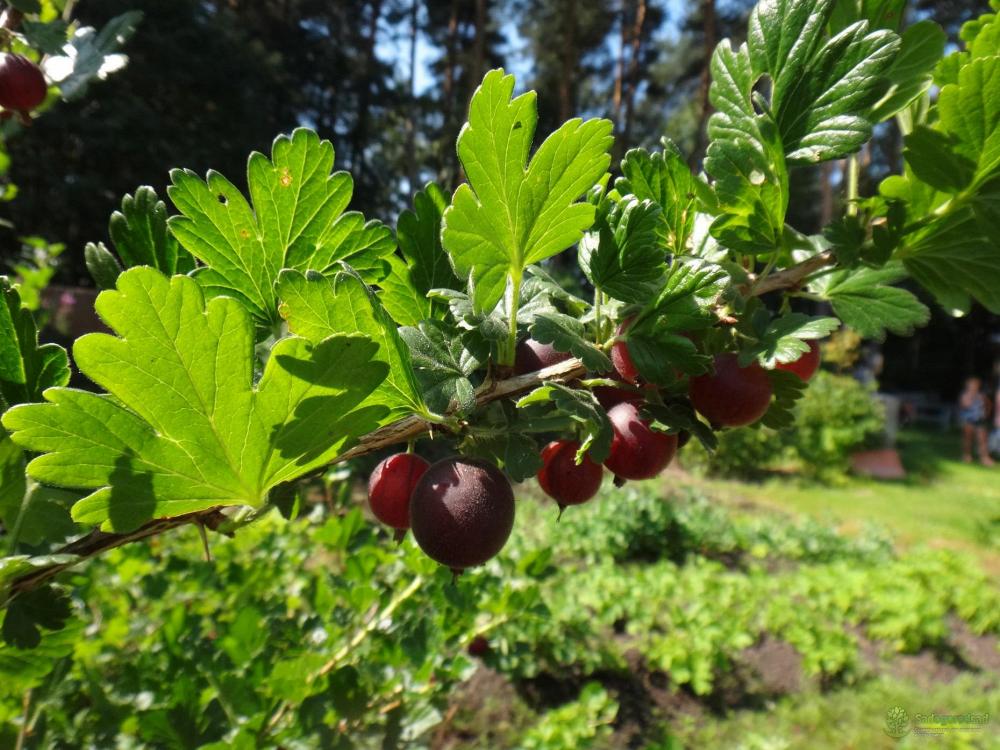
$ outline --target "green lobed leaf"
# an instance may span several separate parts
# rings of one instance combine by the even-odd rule
[[[612,367],[610,359],[599,349],[586,339],[586,332],[584,326],[577,318],[557,312],[549,312],[537,314],[529,328],[532,338],[541,343],[551,345],[559,352],[567,352],[583,362],[588,371],[600,373],[609,371]]]
[[[767,413],[754,425],[780,430],[789,428],[795,421],[794,407],[799,398],[805,393],[807,383],[794,373],[784,370],[775,369],[766,371],[772,387],[773,399]]]
[[[62,50],[63,54],[50,56],[45,63],[46,74],[58,87],[63,97],[68,100],[77,99],[83,96],[92,81],[103,80],[126,65],[127,57],[119,51],[135,32],[144,15],[139,10],[131,10],[110,19],[100,31],[88,26],[77,28]]]
[[[31,312],[22,306],[19,293],[4,276],[0,276],[0,404],[13,405],[40,400],[42,392],[48,387],[65,385],[69,381],[70,373],[66,351],[56,344],[39,344],[37,329]]]
[[[423,190],[415,194],[413,209],[404,211],[397,221],[397,238],[404,260],[394,256],[389,258],[390,274],[378,284],[384,292],[380,296],[386,309],[398,324],[413,326],[422,320],[442,317],[447,307],[442,301],[426,297],[429,291],[438,288],[460,288],[461,283],[455,275],[447,255],[441,245],[441,218],[448,204],[447,197],[435,183],[428,183]]]
[[[541,412],[531,409],[529,413],[546,415],[553,413],[566,416],[574,422],[580,434],[580,447],[576,459],[578,463],[582,461],[585,454],[589,453],[591,459],[596,463],[602,463],[609,456],[613,432],[612,427],[605,411],[590,391],[566,386],[558,383],[546,383],[515,402],[519,410],[542,406],[549,408]]]
[[[475,389],[468,377],[482,364],[480,359],[466,347],[461,336],[457,336],[442,321],[421,321],[417,327],[404,327],[400,329],[400,336],[409,348],[413,368],[428,406],[434,413],[443,414],[454,409],[461,415],[468,414],[476,406]]]
[[[23,451],[11,441],[6,432],[0,428],[0,520],[9,534],[14,529],[27,489],[27,484],[24,472],[25,462]]]
[[[154,189],[146,185],[136,189],[135,196],[127,195],[123,198],[120,211],[114,211],[109,222],[109,234],[114,247],[125,269],[140,265],[151,266],[168,275],[191,272],[195,266],[194,258],[182,247],[168,230],[166,205],[158,197]],[[113,256],[103,243],[88,243],[85,250],[88,268],[101,289],[114,288],[114,280],[121,271]]]
[[[594,220],[594,206],[576,201],[602,177],[610,162],[611,124],[608,120],[569,120],[547,138],[527,164],[537,120],[534,91],[512,98],[514,78],[498,68],[487,73],[471,100],[468,121],[458,137],[458,154],[469,182],[458,187],[443,217],[442,244],[451,256],[457,275],[471,278],[473,303],[478,311],[492,309],[505,293],[508,277],[519,283],[525,267],[549,257],[578,242]]]
[[[659,229],[660,244],[674,254],[686,254],[688,239],[692,233],[697,204],[697,183],[701,182],[692,173],[677,146],[670,139],[662,138],[663,151],[650,153],[644,149],[632,149],[626,152],[619,166],[623,176],[616,180],[615,187],[620,195],[633,195],[641,201],[649,200],[659,206],[662,212]]]
[[[465,455],[478,456],[499,465],[513,482],[521,482],[535,475],[542,467],[541,450],[535,437],[529,433],[538,429],[524,430],[525,427],[537,427],[531,420],[526,420],[511,404],[497,401],[477,412],[476,436],[461,443],[461,452]]]
[[[34,649],[42,643],[42,628],[49,631],[57,631],[63,629],[72,614],[68,597],[63,590],[50,585],[21,593],[8,604],[3,621],[2,632],[3,640],[8,644],[18,649]]]
[[[279,323],[275,283],[281,269],[312,270],[323,273],[336,269],[340,260],[349,263],[368,282],[378,282],[389,272],[387,259],[396,247],[390,229],[376,221],[366,222],[359,212],[345,212],[353,190],[352,178],[345,172],[331,173],[334,163],[334,146],[309,129],[297,128],[291,135],[280,136],[274,141],[271,160],[259,152],[250,156],[247,173],[252,206],[233,184],[217,172],[210,171],[205,182],[189,170],[173,170],[168,194],[181,214],[168,219],[170,230],[190,253],[207,265],[194,274],[210,296],[226,295],[240,300],[261,324]]]
[[[655,325],[649,325],[625,332],[629,354],[640,374],[646,381],[660,385],[668,385],[676,381],[681,374],[696,375],[710,371],[712,358],[698,352],[694,343],[688,338]]]
[[[925,19],[909,26],[902,32],[899,51],[883,75],[891,84],[882,97],[872,108],[866,118],[873,122],[880,122],[888,119],[906,108],[919,96],[929,89],[933,81],[933,71],[943,55],[947,36],[941,27],[929,19]]]
[[[809,350],[808,340],[824,338],[837,329],[840,324],[839,320],[831,317],[809,316],[802,313],[793,312],[771,319],[769,313],[762,308],[760,317],[764,321],[757,330],[755,340],[744,345],[740,352],[739,363],[741,367],[745,367],[756,358],[765,368],[772,368],[775,364],[793,362]]]
[[[1000,314],[1000,247],[983,234],[978,219],[972,208],[968,207],[947,214],[934,222],[926,229],[912,236],[897,256],[914,279],[932,293],[945,309],[952,311],[968,311],[971,296],[992,312]]]
[[[578,256],[580,267],[592,284],[614,298],[626,302],[643,303],[660,287],[666,266],[666,234],[661,207],[649,199],[639,200],[629,194],[619,201],[604,200],[599,208],[595,231],[586,233],[580,242]]]
[[[891,264],[879,269],[862,268],[851,271],[838,271],[811,282],[809,287],[831,303],[834,312],[844,324],[852,328],[865,338],[883,339],[887,330],[899,335],[909,335],[915,327],[925,325],[930,317],[930,311],[909,291],[890,285],[906,277],[906,271],[898,264]]]
[[[920,125],[905,137],[903,155],[909,167],[917,178],[937,190],[950,193],[960,192],[972,182],[976,168],[976,164],[955,150],[956,140],[948,134]]]
[[[709,120],[708,129],[710,140],[704,163],[705,171],[714,179],[714,189],[719,205],[719,212],[710,228],[712,235],[728,248],[747,253],[772,252],[780,247],[788,201],[788,174],[777,128],[767,114],[756,115],[750,96],[755,82],[746,43],[734,52],[728,39],[715,48],[711,62],[710,100],[716,111]]]
[[[1000,124],[1000,55],[973,59],[959,69],[957,82],[943,86],[939,94],[937,105],[941,129],[958,137],[960,152],[973,161],[978,163],[988,141]]]
[[[834,0],[762,0],[751,13],[747,44],[754,82],[766,74],[772,81],[771,106],[788,164],[806,164],[842,157],[854,152],[870,138],[873,122],[861,114],[881,97],[888,85],[882,75],[890,65],[901,43],[894,32],[883,29],[870,32],[867,20],[852,24],[829,39],[825,39],[825,29],[834,5]]]
[[[650,420],[653,429],[671,434],[686,431],[699,440],[706,450],[714,451],[719,443],[714,431],[708,424],[700,419],[690,402],[686,400],[681,400],[657,404],[647,403],[642,408],[643,416]]]
[[[860,20],[866,20],[872,28],[885,28],[896,30],[905,18],[906,0],[837,0],[830,18],[830,29],[835,33]]]
[[[372,361],[383,362],[389,368],[386,378],[363,402],[363,406],[382,406],[388,410],[388,417],[394,418],[427,411],[411,364],[409,350],[398,334],[394,321],[389,317],[378,298],[357,275],[350,271],[339,271],[328,276],[314,272],[304,273],[287,269],[279,274],[277,288],[281,301],[278,311],[288,323],[290,331],[316,344],[331,336],[361,334],[378,344],[378,350]]]
[[[40,642],[35,648],[23,649],[4,643],[0,643],[0,696],[20,696],[54,668],[57,662],[72,653],[78,642],[84,636],[84,624],[78,620],[74,620],[59,631],[45,633]]]
[[[20,29],[29,45],[43,53],[50,55],[58,55],[63,49],[66,43],[69,26],[68,22],[60,18],[46,22],[28,19],[22,19]]]
[[[79,531],[71,516],[71,506],[83,496],[80,492],[61,489],[32,482],[16,503],[4,507],[4,493],[0,490],[0,516],[11,535],[11,540],[37,547],[45,542],[62,542]],[[24,476],[23,461],[20,466],[23,482]]]
[[[101,243],[88,243],[85,248],[85,262],[88,270],[98,289],[103,290],[114,288],[118,277],[123,270],[114,255]]]
[[[46,403],[20,405],[4,414],[3,423],[19,446],[40,453],[27,467],[31,478],[56,486],[94,490],[73,506],[73,520],[120,532],[130,530],[153,518],[178,515],[220,505],[263,505],[270,489],[335,459],[355,437],[379,426],[387,415],[384,407],[357,408],[386,378],[386,364],[372,361],[378,346],[363,337],[334,336],[316,344],[299,337],[284,338],[275,345],[257,385],[253,385],[253,327],[247,311],[235,300],[224,296],[207,302],[197,282],[184,275],[168,279],[153,268],[137,267],[121,274],[116,291],[103,291],[96,301],[97,312],[118,336],[91,333],[77,340],[73,356],[82,373],[109,392],[109,396],[68,388],[49,388],[45,393]]]

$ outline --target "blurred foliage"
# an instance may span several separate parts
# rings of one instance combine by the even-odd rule
[[[681,459],[682,465],[701,473],[717,476],[753,479],[762,477],[770,471],[794,468],[804,477],[815,480],[838,481],[849,469],[851,453],[862,448],[881,433],[884,423],[884,409],[870,388],[859,383],[851,377],[820,371],[812,379],[804,395],[796,404],[794,425],[781,431],[758,427],[737,428],[719,433],[719,447],[711,456],[698,445],[689,445]]]
[[[555,506],[521,497],[518,531],[499,559],[456,580],[422,556],[409,539],[397,548],[388,534],[367,522],[359,509],[328,511],[325,502],[294,523],[273,516],[242,530],[237,539],[210,537],[211,561],[206,560],[196,531],[121,549],[91,563],[87,576],[73,576],[73,619],[63,631],[46,631],[41,649],[31,652],[32,671],[18,673],[19,651],[0,646],[0,738],[13,737],[22,723],[24,690],[31,687],[29,747],[87,746],[98,747],[347,747],[424,746],[447,712],[454,688],[469,677],[477,663],[466,650],[476,638],[488,644],[479,658],[515,684],[544,674],[576,683],[578,697],[523,724],[518,747],[608,747],[620,697],[609,683],[584,687],[589,675],[628,673],[625,652],[636,649],[645,663],[701,696],[711,695],[743,651],[766,635],[786,641],[801,655],[803,672],[830,681],[856,681],[866,674],[857,635],[862,633],[886,653],[914,652],[943,645],[953,615],[976,633],[1000,633],[1000,588],[965,557],[942,549],[895,555],[885,534],[872,530],[853,537],[771,513],[736,514],[692,490],[661,496],[645,487],[608,492],[557,519]]]

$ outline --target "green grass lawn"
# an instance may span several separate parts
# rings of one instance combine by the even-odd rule
[[[722,499],[738,503],[748,501],[761,505],[807,514],[849,531],[862,528],[866,523],[874,523],[889,529],[903,546],[923,544],[966,550],[976,554],[990,570],[1000,571],[1000,466],[989,468],[961,462],[957,434],[905,431],[900,436],[899,447],[909,478],[899,481],[880,481],[846,476],[842,483],[832,485],[800,483],[786,478],[777,478],[755,483],[708,479],[695,481]]]
[[[742,750],[811,750],[815,748],[837,748],[855,750],[908,750],[918,748],[934,748],[951,750],[990,749],[999,747],[996,718],[1000,705],[995,676],[983,674],[965,674],[949,684],[919,685],[894,679],[881,678],[857,686],[823,694],[809,692],[779,701],[768,711],[737,711],[720,720],[675,729],[685,748],[738,748]],[[886,711],[897,706],[903,708],[912,721],[919,715],[944,714],[953,716],[973,713],[989,715],[991,721],[983,728],[953,726],[937,735],[920,734],[911,730],[898,740],[885,733]]]

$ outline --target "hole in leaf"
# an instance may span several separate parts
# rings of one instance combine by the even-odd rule
[[[227,205],[228,201],[227,197],[223,194],[220,194],[217,196],[219,201],[222,205]]]
[[[751,90],[751,100],[755,113],[759,115],[767,112],[771,98],[772,84],[772,80],[769,75],[764,74],[756,81]]]

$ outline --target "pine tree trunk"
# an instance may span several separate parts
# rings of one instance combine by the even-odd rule
[[[642,32],[647,8],[645,0],[637,0],[636,4],[634,21],[631,33],[631,46],[628,77],[624,101],[624,121],[622,127],[622,136],[618,146],[619,158],[629,146],[636,93],[640,75],[640,58],[642,50]]]
[[[692,168],[699,164],[703,157],[707,142],[707,123],[712,111],[709,95],[711,79],[711,61],[715,46],[717,37],[715,0],[702,0],[701,4],[702,14],[704,61],[702,67],[699,88],[698,103],[699,111],[695,146],[689,157],[689,163]]]
[[[566,26],[562,58],[562,73],[559,83],[559,122],[564,122],[572,116],[576,108],[575,96],[576,86],[577,53],[576,48],[576,19],[577,5],[576,0],[566,0],[564,16]]]
[[[369,134],[368,133],[371,98],[371,85],[374,72],[375,48],[378,26],[382,9],[382,0],[373,0],[371,7],[371,16],[364,41],[364,56],[362,66],[359,72],[360,83],[359,88],[357,119],[352,134],[352,161],[351,166],[355,177],[364,172],[364,146]]]
[[[416,55],[419,29],[418,23],[420,0],[411,0],[410,17],[410,41],[409,62],[410,68],[409,89],[410,103],[407,123],[406,158],[408,169],[409,191],[414,194],[419,187],[418,162],[415,153],[415,134],[418,117],[418,105],[416,91]]]
[[[620,131],[622,100],[622,91],[624,72],[624,61],[627,39],[626,0],[621,0],[619,12],[620,39],[616,64],[614,85],[612,101],[612,119],[616,131]]]
[[[447,189],[457,169],[457,157],[451,137],[454,132],[452,125],[456,108],[456,96],[455,75],[457,63],[457,49],[459,18],[459,0],[452,0],[449,15],[446,55],[446,63],[442,88],[443,100],[443,123],[442,130],[444,135],[443,152],[440,156],[440,164],[438,179]]]
[[[468,98],[470,99],[485,73],[485,42],[487,18],[486,0],[476,0],[475,17],[474,62],[470,77]]]

